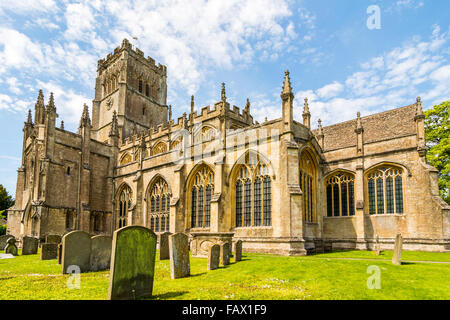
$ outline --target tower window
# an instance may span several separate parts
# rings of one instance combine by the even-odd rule
[[[139,92],[142,93],[143,89],[143,85],[142,80],[139,80]]]
[[[146,96],[149,96],[149,88],[148,84],[146,84],[145,89],[146,89],[145,92]]]
[[[142,107],[142,115],[145,115],[145,107]]]
[[[68,166],[66,172],[67,175],[70,176],[70,166]]]

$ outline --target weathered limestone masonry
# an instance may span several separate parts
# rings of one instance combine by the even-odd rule
[[[106,59],[99,59],[91,119],[88,106],[84,105],[78,132],[74,133],[56,127],[57,111],[52,93],[45,106],[42,90],[38,95],[33,118],[30,110],[24,126],[22,161],[17,178],[16,203],[8,212],[7,232],[19,239],[26,235],[44,239],[47,234],[63,235],[73,230],[81,230],[93,235],[110,235],[119,228],[132,225],[146,226],[158,234],[166,232],[186,234],[190,236],[192,256],[207,256],[210,245],[241,240],[243,251],[293,255],[302,255],[327,249],[374,249],[377,234],[381,250],[393,249],[396,235],[402,233],[404,250],[450,251],[450,207],[439,197],[437,171],[425,162],[424,117],[420,97],[414,104],[372,115],[362,116],[355,111],[356,119],[324,127],[319,120],[316,130],[311,127],[311,115],[315,109],[305,98],[303,114],[294,116],[293,107],[294,97],[288,70],[284,76],[280,100],[282,117],[258,123],[252,118],[249,98],[242,109],[229,104],[223,83],[219,101],[210,106],[199,108],[191,96],[191,111],[172,120],[172,107],[167,105],[167,69],[124,40]]]

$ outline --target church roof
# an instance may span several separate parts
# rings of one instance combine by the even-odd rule
[[[416,104],[410,105],[383,112],[367,116],[361,118],[362,124],[364,131],[364,144],[416,134],[414,118],[416,113]],[[356,119],[348,121],[324,127],[323,126],[324,142],[324,151],[328,151],[355,146],[357,142],[356,131]],[[312,132],[317,135],[317,129]]]

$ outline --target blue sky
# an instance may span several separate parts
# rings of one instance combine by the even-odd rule
[[[197,109],[220,100],[220,84],[225,81],[228,101],[240,107],[244,107],[246,98],[250,98],[252,115],[259,121],[279,117],[281,113],[280,91],[285,68],[289,69],[295,96],[295,119],[300,121],[304,96],[309,98],[313,128],[320,117],[326,125],[354,118],[358,110],[364,115],[414,103],[417,96],[421,96],[426,109],[450,98],[450,31],[449,24],[450,0],[355,0],[275,1],[265,0],[192,1],[106,0],[83,1],[24,0],[0,2],[0,125],[3,130],[0,139],[0,181],[10,193],[15,194],[16,171],[20,164],[23,126],[28,108],[33,110],[39,89],[43,89],[46,103],[50,92],[54,92],[57,111],[67,130],[75,131],[85,102],[90,106],[93,99],[97,60],[104,57],[126,38],[148,55],[168,67],[168,103],[173,105],[174,118],[189,110],[190,95],[194,93]],[[369,29],[367,8],[372,5],[380,7],[381,29]]]

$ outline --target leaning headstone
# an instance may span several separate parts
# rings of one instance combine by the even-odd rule
[[[230,264],[230,245],[228,242],[224,242],[220,244],[220,263],[224,266]]]
[[[380,244],[379,240],[379,236],[377,234],[376,236],[375,252],[375,253],[378,257],[381,253]]]
[[[217,244],[213,244],[215,245],[210,246],[208,252],[207,270],[214,270],[218,268],[219,268],[220,254],[220,246]]]
[[[32,237],[24,236],[22,240],[22,255],[26,255],[37,254],[38,248],[39,239],[37,238]]]
[[[140,226],[128,226],[116,230],[113,235],[110,275],[110,279],[108,293],[108,299],[112,300],[121,299],[136,299],[152,296],[155,262],[157,237],[153,231],[147,228]]]
[[[62,256],[61,263],[62,273],[64,274],[68,273],[68,267],[72,265],[78,266],[80,272],[88,272],[90,269],[91,240],[91,238],[89,234],[83,231],[73,231],[66,234],[62,239]]]
[[[12,237],[14,236],[11,235],[1,235],[0,238],[0,250],[4,250],[7,244],[7,240]]]
[[[188,237],[186,234],[180,233],[176,233],[169,236],[169,248],[170,260],[171,278],[174,279],[190,276],[190,271],[189,248]]]
[[[392,259],[392,263],[396,265],[401,265],[402,246],[403,241],[402,236],[401,234],[397,234],[395,242],[393,258]]]
[[[62,258],[62,243],[59,243],[57,249],[57,258],[58,264],[61,264]]]
[[[107,236],[98,235],[100,236],[95,236],[91,238],[91,246],[90,267],[90,271],[106,270],[110,268],[111,253],[112,243],[112,237]]]
[[[51,235],[46,235],[45,242],[46,243],[59,243],[63,240],[62,239],[60,235],[50,234]]]
[[[160,260],[166,260],[170,258],[169,253],[169,237],[171,234],[170,232],[166,232],[159,235],[159,248]]]
[[[237,241],[233,243],[234,248],[233,253],[234,251],[234,261],[237,262],[242,260],[242,240],[237,240]]]
[[[18,254],[18,249],[16,245],[16,240],[15,238],[11,236],[7,241],[7,243],[5,247],[5,254],[12,254],[13,256],[17,256]]]
[[[43,260],[47,260],[56,259],[57,257],[57,248],[58,244],[54,243],[43,243],[41,246],[40,259]]]

